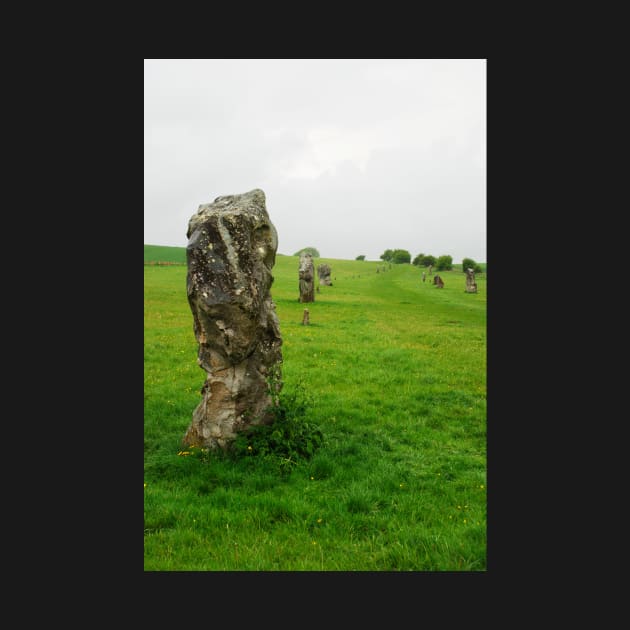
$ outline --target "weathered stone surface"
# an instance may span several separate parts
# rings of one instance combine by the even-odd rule
[[[444,283],[440,276],[438,275],[437,275],[434,277],[433,284],[437,286],[437,288],[442,288],[444,287]]]
[[[312,257],[309,253],[301,254],[299,261],[299,302],[315,302],[314,287],[314,265]]]
[[[468,293],[477,293],[477,285],[475,279],[474,270],[471,268],[466,268],[466,287],[465,291]]]
[[[275,306],[269,293],[273,280],[272,274],[278,242],[276,229],[269,219],[264,191],[256,189],[244,194],[218,197],[213,203],[201,205],[197,213],[189,220],[187,255],[187,295],[193,318],[194,334],[199,344],[197,364],[208,373],[202,391],[203,399],[193,413],[192,421],[183,440],[184,445],[226,448],[239,432],[251,425],[269,423],[273,420],[272,407],[281,388],[282,341]]]
[[[325,286],[332,286],[331,273],[331,267],[325,263],[321,263],[317,268],[319,280],[319,284]]]
[[[303,312],[303,317],[302,324],[305,325],[309,325],[310,323],[309,311],[306,307]]]

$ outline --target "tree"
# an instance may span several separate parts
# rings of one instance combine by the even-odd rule
[[[357,256],[355,260],[365,260],[365,255],[360,255],[358,256]]]
[[[400,264],[401,263],[410,263],[411,259],[411,254],[407,250],[399,249],[388,249],[379,257],[383,260],[390,263]]]
[[[434,256],[430,255],[426,255],[423,259],[422,264],[424,267],[434,266],[436,263],[436,259]]]
[[[482,273],[482,269],[480,265],[470,258],[464,258],[462,262],[462,271],[465,273],[468,268],[472,268],[475,273]]]
[[[396,264],[409,263],[411,262],[411,255],[409,251],[401,249],[394,249],[391,261]]]
[[[319,258],[320,256],[319,252],[316,248],[312,247],[305,247],[294,254],[294,256],[300,256],[303,254],[310,254],[314,258]]]
[[[412,264],[418,266],[427,267],[435,265],[436,261],[435,257],[431,255],[426,255],[420,252],[414,259]]]
[[[438,257],[436,264],[436,270],[441,271],[452,270],[453,265],[452,264],[452,256],[447,255],[443,255]]]

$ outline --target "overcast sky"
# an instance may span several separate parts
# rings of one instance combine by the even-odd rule
[[[467,257],[486,263],[486,59],[144,59],[144,244],[186,246],[188,221],[201,204],[209,203],[219,196],[244,193],[259,187],[265,192],[269,216],[279,235],[278,254],[292,255],[303,247],[315,247],[324,258],[379,260],[385,249],[406,249],[412,254],[451,255],[455,264]]]

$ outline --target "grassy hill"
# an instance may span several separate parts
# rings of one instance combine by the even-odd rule
[[[461,271],[439,272],[445,283],[443,290],[421,280],[421,270],[411,265],[317,258],[331,266],[333,286],[320,288],[312,304],[299,304],[297,257],[277,255],[271,292],[277,309],[283,341],[283,395],[307,395],[307,419],[321,428],[325,443],[309,461],[287,462],[257,454],[237,459],[194,451],[184,456],[181,441],[201,396],[205,373],[196,363],[197,346],[186,296],[186,266],[145,266],[144,382],[145,570],[247,571],[485,571],[486,565],[486,276],[477,277],[478,294],[465,294],[465,276]],[[304,306],[309,307],[311,326],[301,325]],[[164,260],[163,252],[149,253]]]
[[[168,263],[179,264],[186,264],[186,247],[179,247],[152,245],[144,244],[144,264],[151,264]],[[453,268],[454,271],[462,271],[462,267],[461,263],[454,263]],[[485,273],[486,270],[486,263],[479,263]],[[359,262],[372,262],[370,261],[356,261]],[[385,264],[381,262],[378,264]]]
[[[177,247],[153,245],[144,244],[144,264],[158,264],[162,263],[179,264],[186,264],[186,247]]]

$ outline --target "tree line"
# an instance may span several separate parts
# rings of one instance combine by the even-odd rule
[[[409,251],[402,249],[388,249],[379,257],[384,261],[396,264],[407,263],[411,263],[416,266],[423,267],[431,267],[437,271],[449,271],[453,269],[453,260],[451,255],[444,255],[437,257],[420,253],[411,262],[411,255]],[[482,269],[480,265],[471,258],[465,257],[462,261],[462,269],[465,270],[469,268],[473,269],[475,273],[482,273]]]

